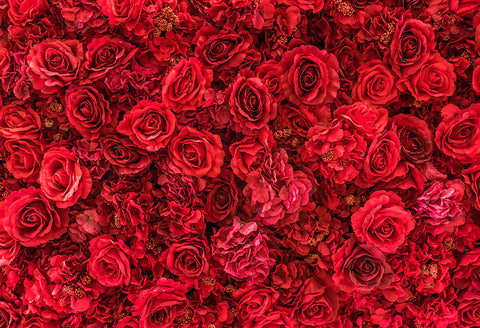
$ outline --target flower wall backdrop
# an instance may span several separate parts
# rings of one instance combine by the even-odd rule
[[[480,1],[471,0],[0,0],[0,327],[50,328],[285,327],[376,327],[455,328],[480,326]]]

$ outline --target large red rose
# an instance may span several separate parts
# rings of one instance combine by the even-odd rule
[[[97,139],[105,126],[111,123],[112,119],[112,112],[110,108],[109,102],[105,99],[104,95],[95,88],[91,86],[71,86],[67,91],[65,97],[66,107],[65,105],[66,114],[71,125],[86,139]]]
[[[68,210],[58,208],[45,197],[41,190],[31,187],[27,189],[21,189],[10,194],[0,206],[0,215],[4,229],[10,236],[26,247],[35,247],[49,242],[62,236],[67,230],[67,226],[69,222]]]
[[[354,238],[349,238],[336,252],[332,257],[335,273],[332,278],[336,285],[342,290],[346,292],[351,292],[355,291],[364,292],[370,292],[377,288],[387,288],[392,283],[393,273],[391,267],[386,261],[384,254],[374,246],[366,245],[357,245]]]
[[[236,299],[238,299],[238,312],[237,310],[238,319],[248,327],[255,326],[255,321],[261,321],[265,315],[269,314],[276,304],[280,294],[274,288],[261,285],[254,285],[236,291],[231,295]]]
[[[29,0],[25,1],[19,0],[9,0],[8,16],[14,25],[24,25],[30,23],[34,20],[42,17],[49,7],[48,1],[44,0]]]
[[[34,89],[46,94],[54,94],[62,88],[72,83],[77,78],[83,59],[83,48],[81,43],[77,40],[70,40],[48,39],[32,46],[27,56],[27,62],[28,64],[27,73],[33,85]]]
[[[401,150],[400,140],[394,132],[388,131],[377,137],[370,145],[363,163],[363,167],[358,177],[355,181],[357,185],[363,188],[367,188],[381,181],[389,181],[395,177],[394,173],[401,158],[400,152]]]
[[[135,146],[128,138],[114,135],[109,135],[100,139],[100,143],[105,157],[112,165],[116,172],[123,175],[130,174],[136,174],[142,172],[150,166],[152,160],[148,152]]]
[[[340,81],[338,76],[339,66],[337,60],[334,55],[328,53],[324,50],[320,50],[314,46],[307,45],[297,47],[285,53],[280,63],[282,77],[282,87],[285,95],[290,101],[296,105],[320,105],[329,102],[335,98],[340,85]]]
[[[416,74],[403,81],[405,83],[406,87],[416,100],[421,101],[428,101],[435,98],[441,100],[453,95],[455,90],[455,86],[456,76],[454,72],[454,66],[439,54],[434,54],[424,63]]]
[[[81,80],[81,84],[89,83],[105,77],[108,73],[125,68],[131,61],[137,50],[134,46],[120,39],[107,36],[105,36],[98,38],[94,38],[87,46],[87,50],[85,53],[85,61],[83,65],[85,72],[86,78]]]
[[[110,235],[105,234],[90,240],[89,244],[90,258],[88,261],[88,271],[91,277],[97,280],[102,285],[108,287],[124,286],[129,285],[132,278],[132,267],[137,263],[130,248],[121,240],[116,240]]]
[[[269,91],[259,78],[255,77],[253,71],[243,71],[233,83],[230,93],[229,102],[231,115],[232,113],[233,128],[237,131],[247,135],[257,134],[259,130],[263,128],[272,120],[276,117],[277,111],[277,105]]]
[[[299,325],[299,327],[318,327],[323,326],[335,320],[339,306],[339,298],[332,286],[328,285],[326,281],[322,281],[314,277],[306,279],[303,284],[296,298],[292,315],[294,319]]]
[[[470,200],[474,208],[480,211],[480,165],[474,165],[467,169],[462,171],[462,176],[467,186],[468,186],[467,193],[470,197]]]
[[[64,147],[53,147],[46,152],[43,159],[39,177],[39,181],[42,191],[48,199],[56,202],[57,206],[61,208],[69,207],[75,204],[80,197],[86,198],[91,190],[92,182],[88,169],[80,164],[76,156]]]
[[[194,41],[196,43],[195,56],[200,60],[208,67],[218,69],[227,69],[239,66],[245,58],[248,50],[253,40],[251,35],[246,31],[240,31],[239,33],[231,32],[224,30],[219,31],[212,26],[207,26],[200,29],[197,34]]]
[[[168,328],[173,326],[175,320],[182,317],[189,304],[186,295],[186,287],[183,285],[170,279],[159,278],[153,287],[142,289],[134,301],[133,313],[140,317],[139,324],[139,328]]]
[[[435,142],[440,151],[446,155],[467,163],[479,158],[480,156],[480,104],[475,103],[463,110],[452,104],[446,105],[442,110],[442,119],[435,133]]]
[[[324,50],[320,50],[316,47],[310,46],[300,46],[285,53],[280,63],[281,71],[283,75],[282,82],[282,86],[284,94],[290,101],[296,105],[320,105],[332,101],[337,95],[337,91],[340,86],[340,80],[338,76],[339,67],[337,60],[334,55],[328,53]]]
[[[393,253],[401,246],[405,243],[407,235],[412,231],[415,226],[415,222],[411,214],[404,209],[404,205],[399,196],[392,192],[380,190],[372,193],[368,201],[356,212],[351,216],[351,224],[354,232],[358,240],[367,244],[375,246],[380,250],[386,253]]]
[[[433,150],[433,135],[426,122],[412,115],[404,114],[398,114],[392,118],[392,124],[396,133],[400,140],[402,157],[409,162],[416,164],[421,164],[430,160]]]
[[[2,106],[0,110],[0,136],[11,139],[38,139],[41,134],[41,123],[39,115],[28,105],[21,106],[16,104],[9,104],[11,105]]]
[[[41,143],[30,140],[17,140],[11,139],[6,141],[4,145],[5,149],[9,154],[6,159],[6,166],[9,171],[16,179],[20,179],[26,181],[35,181],[37,180],[43,156],[43,147]]]
[[[157,102],[146,100],[141,101],[125,114],[122,120],[117,127],[117,131],[129,137],[132,142],[141,149],[153,152],[167,147],[171,139],[176,127],[176,117],[170,109],[164,105]]]
[[[209,184],[205,187],[205,193],[207,196],[205,206],[206,219],[210,222],[217,223],[231,220],[238,209],[239,201],[241,194],[241,192],[234,179],[234,177],[231,171],[224,170],[218,177],[211,179]]]
[[[207,131],[201,132],[190,127],[185,127],[180,130],[178,135],[174,137],[169,147],[169,153],[173,163],[181,169],[184,174],[196,177],[215,177],[219,175],[223,164],[225,154],[222,148],[222,143],[220,137]]]
[[[352,91],[352,95],[355,100],[368,102],[373,105],[379,105],[384,106],[393,102],[398,99],[399,93],[396,83],[397,83],[397,79],[388,67],[382,63],[380,59],[375,59],[362,64],[358,69],[358,77]]]
[[[169,246],[162,254],[160,258],[161,263],[172,273],[181,278],[192,281],[207,276],[209,269],[209,265],[208,261],[210,256],[209,252],[209,248],[206,243],[205,240],[194,237],[191,238],[187,237],[178,240]]]
[[[184,59],[172,69],[165,76],[162,86],[162,99],[164,104],[168,106],[176,112],[191,110],[201,105],[204,93],[207,88],[209,88],[213,78],[212,70],[203,67],[198,59],[194,57],[190,57],[188,60]]]
[[[233,173],[241,179],[245,181],[247,174],[261,167],[270,153],[275,146],[275,142],[271,131],[267,129],[263,129],[255,136],[247,136],[238,142],[230,144],[229,150],[232,156],[230,163]]]
[[[427,62],[436,45],[435,40],[435,35],[432,26],[416,19],[410,18],[405,13],[397,23],[391,44],[388,58],[393,70],[400,78],[405,79],[411,76],[420,70],[423,64]]]

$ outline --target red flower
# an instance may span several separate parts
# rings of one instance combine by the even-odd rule
[[[185,296],[186,290],[185,286],[170,279],[160,278],[153,287],[141,290],[138,296],[134,300],[133,313],[140,317],[139,324],[139,328],[167,328],[172,326],[175,320],[183,315],[188,306],[189,302]]]
[[[39,177],[39,181],[42,191],[48,199],[56,202],[57,206],[63,208],[69,207],[76,203],[80,197],[86,198],[91,190],[92,182],[89,171],[83,166],[79,162],[75,155],[63,147],[55,147],[49,149],[45,154],[43,159]]]
[[[405,243],[407,235],[414,229],[415,223],[410,213],[404,209],[404,205],[399,197],[392,192],[380,191],[376,191],[370,197],[363,207],[353,214],[351,218],[351,224],[354,232],[359,241],[364,242],[369,245],[373,245],[385,253],[394,253],[397,249]]]
[[[297,105],[318,105],[327,103],[335,98],[340,85],[338,74],[339,68],[337,60],[332,54],[328,54],[325,50],[320,50],[313,46],[299,46],[285,53],[280,64],[283,77],[282,83],[282,87],[286,97],[293,103]]]
[[[28,67],[27,72],[34,88],[39,91],[46,94],[53,94],[57,92],[62,88],[72,83],[77,78],[83,59],[83,51],[82,44],[76,40],[66,40],[48,39],[32,46],[27,56]]]
[[[185,127],[180,130],[177,136],[173,138],[169,148],[169,153],[174,164],[180,168],[184,174],[196,177],[215,177],[219,175],[223,164],[225,155],[222,149],[222,143],[219,136],[206,131],[201,132],[190,127]]]
[[[189,60],[184,59],[171,70],[164,78],[162,89],[162,95],[163,103],[168,106],[176,112],[180,112],[190,110],[200,106],[203,100],[204,91],[209,88],[213,78],[212,70],[202,67],[200,61],[194,57],[187,59]]]
[[[346,292],[370,292],[378,288],[386,288],[390,286],[393,277],[393,273],[382,252],[373,246],[356,244],[355,239],[349,238],[336,252],[332,257],[335,273],[332,278],[336,285],[342,290]]]
[[[64,209],[58,208],[45,197],[40,190],[32,187],[26,189],[21,189],[10,194],[5,201],[0,204],[0,212],[4,229],[10,236],[26,247],[34,247],[45,244],[58,238],[64,234],[67,230],[67,226],[69,221],[68,210]]]
[[[129,285],[132,279],[132,270],[131,266],[136,264],[133,253],[123,241],[114,239],[111,235],[102,235],[91,240],[90,239],[89,250],[91,254],[88,265],[88,273],[102,285],[107,287],[124,286]]]
[[[129,137],[135,145],[142,149],[152,152],[166,148],[170,141],[175,130],[176,124],[176,117],[168,107],[156,102],[145,100],[135,105],[132,110],[127,112],[117,127],[117,131]]]

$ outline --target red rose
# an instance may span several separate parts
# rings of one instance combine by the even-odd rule
[[[112,112],[109,103],[105,99],[103,94],[97,91],[97,89],[91,86],[70,86],[65,95],[66,108],[65,106],[67,116],[71,126],[78,130],[81,135],[87,139],[96,139],[100,136],[102,129],[112,121]]]
[[[125,286],[129,285],[132,279],[132,270],[131,266],[136,264],[136,261],[131,250],[123,241],[114,239],[113,236],[104,234],[89,241],[89,250],[91,255],[88,261],[88,271],[91,277],[97,280],[102,285],[108,287]]]
[[[209,249],[205,241],[205,240],[194,237],[187,237],[178,240],[169,246],[162,254],[160,258],[161,263],[173,274],[181,278],[194,281],[207,275],[209,270]]]
[[[231,295],[238,300],[238,305],[237,316],[239,320],[247,326],[255,326],[255,321],[261,320],[265,315],[269,315],[275,306],[280,295],[276,290],[271,287],[260,285],[254,285],[236,291]]]
[[[187,291],[184,285],[169,279],[160,278],[153,287],[142,289],[134,301],[133,310],[133,314],[140,316],[139,324],[139,328],[168,328],[173,326],[175,320],[182,317],[188,307],[189,303],[185,295]]]
[[[39,181],[42,191],[47,198],[55,202],[58,207],[62,208],[66,208],[75,204],[80,197],[86,198],[91,190],[92,182],[88,169],[81,165],[75,155],[63,147],[55,147],[49,149],[44,156],[39,177]]]
[[[383,252],[388,253],[393,253],[401,246],[405,243],[407,235],[415,228],[415,222],[411,214],[404,209],[404,205],[399,196],[391,192],[381,190],[372,193],[368,201],[356,212],[351,216],[351,223],[353,230],[359,241],[364,242],[368,245],[373,245]]]
[[[204,191],[207,196],[205,207],[206,218],[208,222],[214,223],[218,223],[225,220],[233,218],[238,209],[240,195],[242,194],[236,183],[233,175],[231,171],[224,170],[221,175],[210,180]]]
[[[237,142],[231,144],[229,150],[232,155],[230,163],[232,170],[236,176],[243,180],[245,180],[248,173],[257,169],[263,165],[268,155],[275,146],[273,135],[269,129],[263,129],[255,136],[248,136]]]
[[[72,83],[77,78],[81,64],[83,60],[83,51],[82,44],[76,40],[48,39],[32,46],[27,56],[27,62],[28,64],[27,73],[32,83],[34,89],[46,94],[54,94],[62,88]]]
[[[43,148],[41,143],[28,140],[23,140],[7,140],[4,145],[5,149],[9,154],[6,159],[6,166],[9,171],[16,179],[20,179],[26,181],[36,181],[38,177],[43,155]]]
[[[405,13],[398,22],[390,45],[389,60],[393,70],[399,78],[406,79],[419,71],[429,58],[436,45],[435,40],[435,35],[432,26],[419,20],[410,18]]]
[[[454,72],[454,66],[445,59],[439,54],[434,54],[422,65],[417,73],[402,82],[405,83],[408,90],[414,97],[417,101],[428,101],[433,98],[436,98],[441,100],[453,95],[455,90],[455,86],[456,76]]]
[[[384,108],[371,106],[367,103],[356,102],[350,105],[344,105],[337,108],[333,114],[336,119],[343,119],[346,128],[352,132],[355,131],[361,136],[368,140],[372,140],[385,130],[388,122],[388,111]]]
[[[281,73],[283,75],[282,86],[285,95],[294,105],[320,105],[329,102],[335,98],[340,85],[338,74],[339,68],[338,63],[334,55],[328,53],[324,50],[320,50],[314,46],[307,45],[297,47],[285,53],[280,63]]]
[[[392,118],[392,124],[401,144],[401,152],[404,159],[415,164],[421,164],[430,160],[433,150],[433,135],[426,122],[412,115],[404,114],[398,114]]]
[[[212,244],[215,248],[212,253],[213,258],[218,262],[226,273],[236,280],[247,280],[247,285],[251,285],[262,282],[266,279],[274,265],[275,261],[270,254],[270,250],[267,244],[268,237],[264,234],[259,232],[256,222],[241,223],[238,219],[232,224],[234,225],[221,228],[212,237]]]
[[[123,175],[134,174],[140,173],[150,166],[152,160],[149,155],[145,150],[140,149],[132,143],[128,138],[111,135],[100,139],[100,143],[105,157],[112,165],[116,172]]]
[[[238,33],[222,30],[218,31],[214,26],[207,26],[202,28],[198,31],[194,41],[196,43],[195,56],[201,60],[207,67],[209,67],[221,70],[237,67],[242,63],[253,40],[251,35],[246,31],[241,31]]]
[[[48,1],[42,0],[29,0],[25,1],[19,0],[8,0],[9,6],[8,11],[8,15],[13,25],[25,25],[37,19],[42,17],[49,7]]]
[[[223,164],[225,154],[222,148],[222,143],[220,137],[207,131],[201,132],[190,127],[185,127],[180,130],[178,135],[174,138],[170,144],[169,151],[170,156],[174,164],[182,170],[184,174],[196,177],[215,177],[219,175]]]
[[[460,294],[457,299],[458,303],[457,312],[458,310],[458,315],[462,328],[473,327],[478,326],[478,322],[480,321],[480,292],[476,291],[473,292],[469,291],[465,291]]]
[[[41,190],[31,187],[27,189],[21,189],[10,194],[5,201],[0,204],[0,215],[4,229],[11,237],[20,242],[23,246],[30,247],[36,247],[49,242],[62,236],[67,230],[69,219],[67,210],[58,208],[46,198],[42,194]]]
[[[103,78],[112,71],[120,70],[128,66],[135,54],[137,50],[134,46],[120,39],[107,36],[104,36],[99,38],[94,38],[87,46],[87,50],[85,53],[85,61],[83,67],[86,73],[86,77],[79,82],[82,84],[91,83]]]
[[[350,238],[342,245],[332,257],[335,273],[332,278],[336,285],[342,290],[346,292],[351,292],[355,291],[364,292],[369,292],[377,288],[385,288],[389,286],[393,277],[393,273],[391,267],[386,261],[383,253],[373,246],[365,245],[357,245],[354,239]]]
[[[457,266],[455,269],[455,274],[453,278],[453,282],[455,287],[461,289],[467,289],[471,291],[480,292],[480,278],[478,274],[478,270],[480,269],[480,249],[474,249],[464,254],[459,261]]]
[[[448,104],[442,110],[442,120],[435,133],[435,142],[440,151],[446,155],[467,163],[479,158],[480,152],[480,104],[473,104],[468,108],[461,110],[456,105]]]
[[[327,125],[331,120],[331,115],[330,110],[326,107],[318,107],[296,106],[289,104],[285,104],[280,106],[279,107],[279,116],[285,125],[290,128],[293,134],[301,137],[306,138],[308,133],[308,129],[318,124]]]
[[[141,101],[125,114],[122,120],[117,127],[117,131],[129,137],[132,142],[141,149],[152,152],[166,148],[170,141],[175,130],[176,124],[176,118],[172,111],[164,105],[159,103],[147,100]]]
[[[230,111],[233,116],[233,128],[237,131],[247,135],[257,134],[259,130],[263,128],[272,120],[276,117],[277,111],[277,105],[269,91],[263,84],[260,79],[255,77],[252,71],[243,71],[233,83],[230,93],[229,101]]]
[[[140,18],[142,11],[144,8],[144,0],[129,0],[125,1],[111,0],[99,0],[98,4],[102,10],[103,14],[108,17],[110,25],[115,26],[120,25],[130,31],[134,29],[138,22]]]
[[[15,328],[20,327],[20,321],[23,316],[20,310],[21,307],[20,302],[16,295],[9,289],[5,286],[4,284],[0,290],[0,326],[2,327]]]
[[[273,60],[269,60],[259,65],[256,71],[257,76],[261,79],[263,84],[266,86],[269,91],[274,97],[275,101],[281,100],[281,75],[279,66],[278,62]]]
[[[0,108],[0,136],[11,139],[38,139],[41,134],[41,123],[39,115],[27,105],[21,106],[15,104],[11,104]]]
[[[190,57],[188,60],[184,59],[166,74],[162,85],[162,99],[164,104],[176,112],[186,111],[194,109],[202,104],[204,92],[209,88],[213,78],[213,70],[202,67],[200,61],[194,57]]]
[[[3,224],[0,224],[0,266],[8,266],[16,257],[21,247],[19,242],[9,234],[7,232],[4,228]]]
[[[355,184],[362,188],[367,188],[374,185],[376,183],[382,181],[388,181],[395,177],[394,173],[400,160],[400,153],[401,149],[400,140],[394,132],[388,131],[378,137],[371,143],[367,152],[365,160],[363,163],[363,167],[357,179],[355,180]]]
[[[309,327],[313,326],[317,327],[324,326],[332,321],[336,318],[339,305],[339,299],[332,286],[328,286],[326,282],[322,282],[314,278],[308,278],[304,282],[296,298],[292,315],[294,319],[299,325],[299,327]]]
[[[355,100],[368,102],[373,105],[379,105],[384,106],[396,101],[399,96],[399,92],[397,88],[397,79],[386,65],[383,64],[381,60],[375,59],[362,64],[358,69],[358,77],[352,91],[352,96]]]
[[[467,169],[462,171],[462,176],[467,186],[468,186],[467,193],[470,197],[470,200],[474,208],[480,211],[480,165],[474,165]]]

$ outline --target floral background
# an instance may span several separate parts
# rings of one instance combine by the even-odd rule
[[[0,327],[50,328],[260,327],[416,327],[479,327],[480,317],[480,1],[471,0],[0,0]]]

